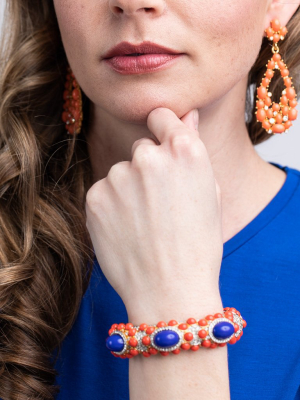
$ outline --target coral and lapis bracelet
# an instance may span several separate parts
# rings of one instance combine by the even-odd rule
[[[168,324],[162,320],[153,326],[143,323],[139,326],[135,326],[130,323],[113,324],[108,332],[109,336],[106,340],[106,346],[115,357],[126,358],[131,358],[141,353],[145,358],[159,353],[165,357],[171,353],[175,354],[179,354],[181,350],[189,350],[196,351],[201,347],[209,348],[224,347],[227,343],[234,344],[240,339],[247,324],[239,312],[234,308],[227,307],[223,309],[223,314],[219,313],[212,315],[208,315],[204,318],[197,321],[196,319],[190,318],[184,323],[179,323],[175,320],[171,320]]]

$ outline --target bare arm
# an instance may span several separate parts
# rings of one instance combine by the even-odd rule
[[[200,347],[198,351],[186,350],[182,350],[177,355],[170,353],[167,357],[157,354],[146,358],[140,355],[129,360],[129,378],[130,400],[145,400],[154,399],[159,400],[176,399],[202,400],[200,399],[230,400],[228,364],[227,355],[227,345],[223,347],[217,347],[213,349]],[[167,318],[161,318],[163,314],[151,315],[147,314],[148,325],[154,324],[161,320],[168,322],[175,314],[183,317],[176,320],[179,322],[185,322],[187,318],[192,317],[198,320],[209,314],[223,311],[222,301],[218,295],[214,294],[206,298],[207,305],[199,305],[197,314],[190,315],[191,306],[186,306],[184,311],[180,313],[174,308],[172,312],[164,313]],[[129,321],[138,326],[141,322],[147,322],[144,315],[142,319],[129,314]],[[162,310],[168,309],[162,305]]]

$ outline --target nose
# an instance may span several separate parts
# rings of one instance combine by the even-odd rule
[[[139,12],[151,14],[158,16],[162,14],[165,8],[165,0],[109,0],[109,4],[110,8],[114,14],[118,15],[123,14],[129,16],[134,16]]]

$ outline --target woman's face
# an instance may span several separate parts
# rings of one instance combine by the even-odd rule
[[[238,83],[245,79],[258,54],[265,28],[265,19],[268,0],[95,0],[53,0],[64,46],[69,63],[81,88],[96,107],[121,120],[144,123],[150,111],[157,107],[167,107],[180,114],[194,108],[205,108],[218,101]],[[112,69],[102,58],[107,51],[122,41],[138,44],[144,41],[150,41],[185,54],[166,68],[149,73],[137,74],[121,74]]]

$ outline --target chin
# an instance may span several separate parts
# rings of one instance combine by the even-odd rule
[[[118,102],[113,102],[113,106],[106,105],[105,109],[112,117],[124,122],[140,124],[145,124],[148,116],[150,112],[157,108],[162,107],[170,109],[176,114],[178,118],[182,118],[185,114],[193,108],[193,103],[189,98],[189,102],[177,101],[177,99],[164,99],[166,100],[149,98],[144,100],[140,99],[139,101],[121,101],[118,98]]]

